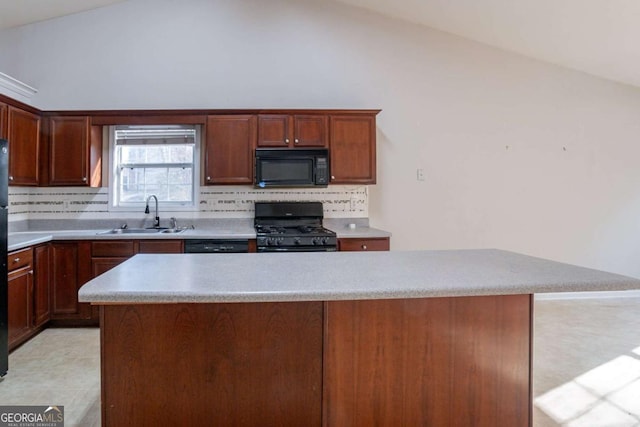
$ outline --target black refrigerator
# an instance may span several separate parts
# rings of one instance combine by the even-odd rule
[[[6,140],[0,138],[0,266],[1,264],[0,273],[0,376],[4,376],[7,372],[8,368],[8,277],[7,267],[8,209],[8,144]]]

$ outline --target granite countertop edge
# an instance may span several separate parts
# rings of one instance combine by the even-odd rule
[[[361,252],[262,254],[224,254],[211,258],[201,254],[185,255],[138,255],[86,284],[79,291],[79,301],[96,304],[177,303],[222,303],[355,300],[534,294],[560,292],[618,291],[640,289],[640,280],[625,276],[494,249],[472,250]]]

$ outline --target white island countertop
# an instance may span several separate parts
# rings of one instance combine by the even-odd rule
[[[87,283],[79,290],[79,301],[98,304],[252,302],[287,301],[317,301],[494,295],[525,294],[552,292],[605,291],[640,289],[640,280],[624,276],[494,249],[472,250],[364,252],[217,254],[143,254],[137,255]]]

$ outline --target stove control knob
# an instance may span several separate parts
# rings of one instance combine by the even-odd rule
[[[293,241],[294,244],[296,245],[300,245],[301,241],[300,243],[300,239],[299,237],[295,237]]]

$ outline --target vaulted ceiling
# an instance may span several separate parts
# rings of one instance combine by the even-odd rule
[[[331,0],[370,10],[399,19],[431,27],[503,49],[608,79],[640,87],[640,1],[633,0],[394,0]],[[122,0],[0,0],[0,29],[13,27],[108,5]]]

